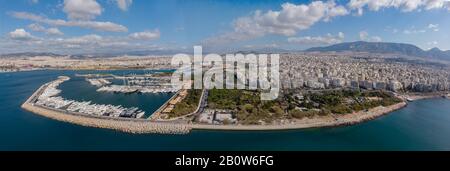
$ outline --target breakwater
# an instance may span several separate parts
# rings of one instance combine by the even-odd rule
[[[46,117],[60,121],[72,123],[84,126],[111,129],[131,133],[149,133],[172,134],[186,134],[190,132],[191,128],[188,124],[184,124],[165,122],[152,122],[145,119],[111,118],[113,117],[98,116],[83,114],[82,113],[70,112],[38,105],[34,103],[41,94],[46,87],[47,89],[48,84],[44,84],[30,97],[23,103],[21,107],[26,110],[33,113]]]

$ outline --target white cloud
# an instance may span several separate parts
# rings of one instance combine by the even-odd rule
[[[439,31],[439,24],[429,24],[427,28],[432,30],[436,32]]]
[[[46,28],[38,24],[34,23],[35,24],[31,24],[27,27],[30,29],[34,31],[41,32],[43,32],[49,35],[64,35],[64,33],[63,33],[57,28]]]
[[[34,39],[34,36],[33,36],[28,32],[24,29],[22,28],[18,28],[20,29],[15,29],[15,30],[9,33],[9,37],[14,40],[29,40]]]
[[[432,46],[438,45],[438,42],[436,41],[430,41],[432,42],[427,42],[427,45]]]
[[[382,40],[382,38],[378,36],[374,36],[370,37],[369,33],[365,31],[363,31],[359,32],[359,34],[360,40],[364,41],[375,42],[381,42]]]
[[[28,28],[34,31],[43,32],[45,29],[46,31],[45,27],[42,26],[38,24],[35,23],[33,24],[28,25]]]
[[[103,37],[95,34],[90,34],[92,35],[87,35],[83,36],[70,38],[66,39],[56,39],[59,41],[63,43],[65,43],[70,45],[74,45],[91,44],[96,44],[102,42],[104,40]]]
[[[38,0],[30,0],[31,3],[36,4],[40,1]]]
[[[87,21],[78,20],[76,21],[68,21],[60,19],[51,19],[41,16],[30,13],[24,12],[12,12],[11,15],[16,18],[29,20],[40,23],[44,23],[49,25],[56,26],[75,27],[79,27],[97,30],[101,31],[120,32],[127,32],[128,30],[125,26],[117,24],[110,22]]]
[[[409,29],[407,29],[403,30],[403,33],[406,34],[414,34],[425,33],[429,30],[436,32],[439,31],[439,24],[429,24],[428,26],[424,26],[424,28],[422,29],[416,29],[414,26]]]
[[[382,38],[378,36],[372,36],[370,40],[368,41],[377,42],[381,42],[382,40]]]
[[[132,3],[132,0],[116,0],[116,2],[119,8],[124,11],[127,11],[129,7]]]
[[[241,17],[235,20],[233,24],[234,31],[210,38],[205,41],[206,44],[223,43],[227,43],[237,41],[246,40],[267,35],[268,34],[274,34],[288,36],[293,36],[298,32],[309,28],[316,23],[320,21],[328,21],[335,17],[347,15],[349,13],[345,7],[338,5],[333,1],[324,2],[320,1],[314,1],[309,4],[301,4],[297,5],[290,3],[285,3],[281,5],[282,9],[279,11],[274,11],[270,10],[266,12],[256,11],[251,16]]]
[[[373,11],[377,11],[383,8],[395,8],[400,9],[405,12],[410,12],[416,10],[424,9],[427,10],[445,8],[449,10],[450,12],[450,1],[448,0],[350,0],[347,5],[351,10],[357,10],[357,15],[362,15],[363,11],[363,10],[366,6],[368,9]]]
[[[74,20],[89,20],[93,19],[97,16],[101,15],[101,14],[103,10],[99,3],[96,2],[96,0],[64,0],[64,4],[63,11],[67,14],[69,19]]]
[[[402,32],[405,34],[413,34],[424,33],[427,31],[423,29],[417,30],[413,28],[414,29],[406,29]]]
[[[44,52],[52,52],[64,54],[87,54],[104,53],[108,54],[113,53],[119,53],[133,51],[156,50],[175,49],[172,44],[170,47],[157,45],[153,44],[149,41],[143,41],[130,38],[129,35],[121,36],[103,36],[96,34],[90,34],[81,36],[69,37],[35,37],[30,33],[21,28],[9,33],[7,38],[0,38],[0,51],[3,53],[11,53],[31,51]]]
[[[116,48],[113,50],[117,50],[126,51],[148,46],[143,44],[139,41],[128,36],[113,36],[105,37],[95,34],[90,34],[88,35],[80,36],[76,37],[66,38],[46,39],[47,46],[52,46],[68,48],[74,48],[89,49],[94,50],[97,48]],[[110,51],[105,49],[108,53]],[[146,33],[145,31],[140,33]],[[143,39],[138,39],[141,40]],[[149,39],[144,39],[147,40]]]
[[[159,30],[155,30],[153,31],[148,31],[133,33],[129,35],[129,38],[137,40],[151,40],[158,39],[160,36],[160,34]]]
[[[62,33],[58,28],[48,28],[46,32],[46,34],[53,35],[64,35],[63,31]]]
[[[341,43],[344,39],[344,34],[341,32],[340,32],[336,35],[327,34],[326,36],[321,36],[313,37],[309,36],[301,37],[292,37],[288,38],[288,42],[293,43],[311,45],[315,45],[332,44]]]
[[[428,9],[432,9],[447,8],[445,9],[450,10],[450,1],[448,0],[426,0],[425,3],[425,9],[430,10]]]
[[[360,41],[361,40],[367,40],[367,39],[369,35],[366,31],[363,31],[359,32]]]

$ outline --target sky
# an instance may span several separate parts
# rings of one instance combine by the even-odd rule
[[[445,50],[450,50],[450,0],[324,0],[320,1],[302,0],[289,1],[283,0],[141,0],[0,0],[0,54],[24,52],[49,52],[66,54],[108,53],[140,51],[189,51],[196,45],[203,46],[204,51],[221,52],[240,50],[269,49],[303,50],[310,47],[323,46],[344,42],[361,41],[411,43],[425,50],[435,47]]]

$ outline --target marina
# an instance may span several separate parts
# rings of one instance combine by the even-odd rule
[[[119,85],[113,85],[109,86],[106,86],[102,87],[97,90],[99,92],[106,92],[123,93],[127,93],[125,94],[132,93],[137,93],[135,92],[142,93],[172,93],[178,91],[177,89],[169,87],[169,86],[164,87],[156,86],[152,87],[144,86],[137,86]]]
[[[92,85],[99,87],[103,87],[102,86],[113,84],[111,82],[103,78],[99,78],[101,79],[86,79],[86,81],[87,81]]]
[[[135,107],[131,108],[125,108],[121,106],[109,105],[94,104],[90,101],[81,101],[81,102],[73,100],[65,99],[58,94],[62,91],[56,88],[62,83],[70,79],[69,77],[61,76],[56,80],[49,83],[45,85],[43,90],[34,103],[36,105],[43,106],[56,109],[64,110],[70,112],[76,112],[90,115],[103,116],[117,117],[134,118],[142,118],[146,113]]]
[[[92,85],[98,87],[97,92],[108,92],[129,94],[134,93],[174,93],[178,91],[170,82],[170,78],[168,75],[160,76],[156,73],[157,74],[146,74],[138,75],[134,74],[121,76],[112,74],[77,74],[76,77],[85,77],[88,82]]]

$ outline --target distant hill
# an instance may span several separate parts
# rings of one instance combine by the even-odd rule
[[[24,52],[22,53],[16,53],[4,54],[0,55],[0,57],[30,57],[43,56],[58,57],[65,56],[63,55],[53,53],[43,52]]]
[[[415,45],[402,43],[373,42],[356,41],[358,42],[351,42],[341,43],[329,46],[323,47],[313,47],[304,51],[311,52],[332,52],[330,51],[341,52],[347,51],[356,52],[382,53],[398,54],[418,57],[433,58],[446,60],[450,60],[450,51],[443,51],[437,48],[434,48],[427,51],[423,50]]]
[[[259,49],[242,50],[240,50],[232,53],[239,54],[237,53],[244,54],[252,54],[250,53],[257,54],[263,54],[280,53],[287,53],[292,51],[290,51],[285,49],[279,48],[261,48]]]

